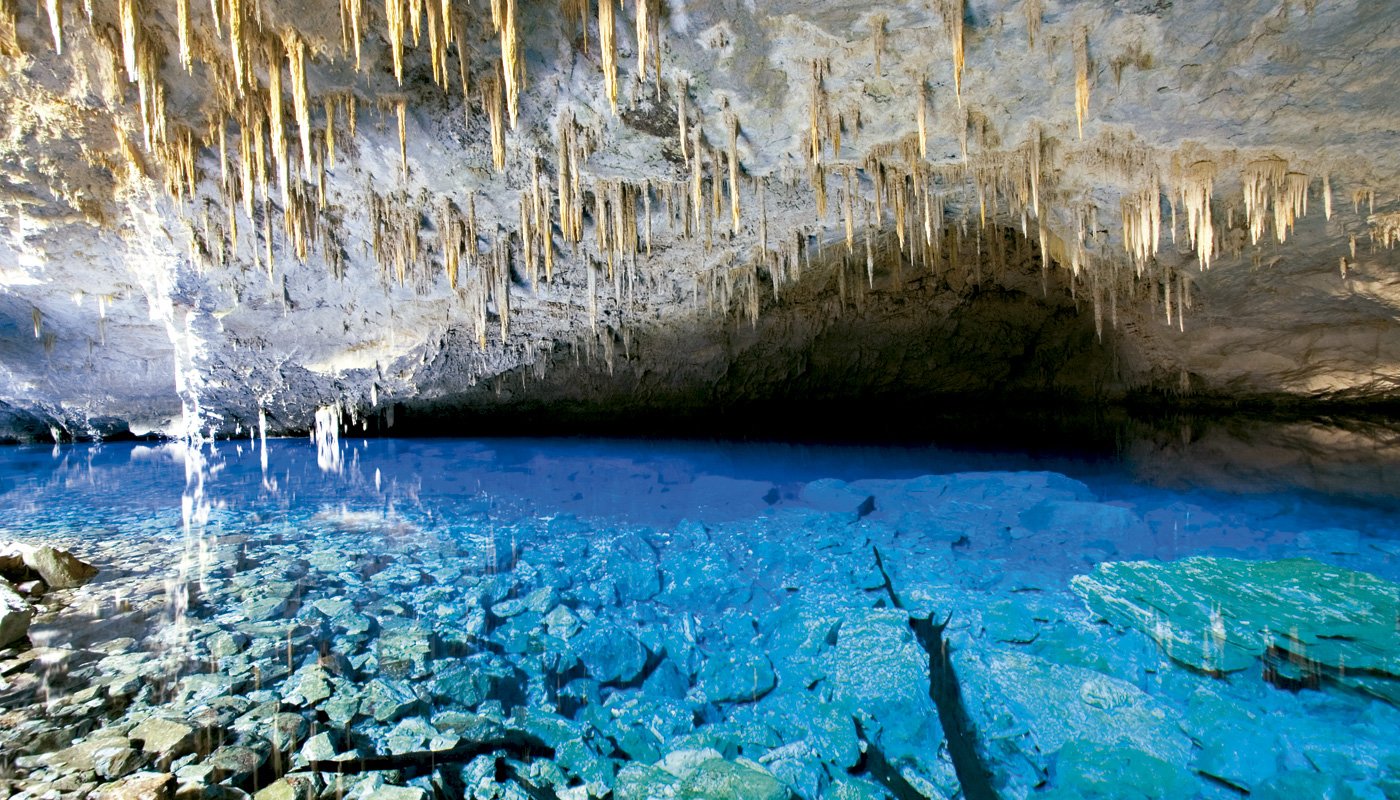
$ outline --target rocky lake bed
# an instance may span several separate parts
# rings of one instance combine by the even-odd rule
[[[0,537],[10,542],[0,654],[0,796],[28,798],[482,798],[897,798],[1400,798],[1400,540],[1381,514],[1328,527],[1273,499],[1210,507],[1199,498],[1136,503],[1099,497],[1087,484],[1050,471],[953,473],[894,479],[748,485],[763,510],[653,524],[584,514],[525,512],[480,491],[408,502],[332,503],[313,493],[272,503],[215,503],[188,534],[180,507],[105,515],[98,525],[81,506],[8,518]]]

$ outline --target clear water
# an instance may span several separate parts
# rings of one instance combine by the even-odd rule
[[[1301,471],[1216,463],[1164,473],[1146,461],[956,452],[927,448],[575,440],[345,440],[337,472],[306,441],[222,442],[196,457],[177,444],[0,448],[0,538],[64,547],[102,569],[89,585],[42,596],[28,639],[0,653],[0,797],[86,796],[107,782],[153,772],[188,796],[461,797],[1333,797],[1400,798],[1400,490],[1367,461],[1362,490],[1345,494],[1311,462]],[[1105,566],[1145,560],[1161,585],[1117,586],[1140,620],[1104,601]],[[1170,570],[1185,566],[1228,573],[1213,596]],[[935,642],[908,624],[911,616],[941,624]],[[152,718],[177,724],[171,737],[152,734]],[[1256,565],[1309,558],[1261,573]]]

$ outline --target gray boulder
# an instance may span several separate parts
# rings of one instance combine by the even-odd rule
[[[23,567],[37,575],[49,589],[66,589],[79,587],[93,578],[98,572],[97,568],[80,560],[66,551],[47,546],[36,546],[19,543],[0,544],[0,567],[7,576],[14,576],[16,557]]]
[[[27,602],[7,584],[0,580],[0,647],[5,647],[25,637],[34,612]]]

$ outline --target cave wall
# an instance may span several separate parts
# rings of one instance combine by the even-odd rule
[[[339,403],[348,418],[379,419],[393,407],[508,415],[652,414],[882,398],[1052,397],[1094,403],[1139,397],[1391,402],[1400,373],[1396,108],[1391,91],[1400,42],[1400,10],[1376,3],[1250,0],[1225,7],[1112,0],[961,0],[854,7],[827,2],[612,2],[611,44],[603,41],[600,3],[507,2],[439,7],[328,2],[192,5],[93,1],[0,13],[0,221],[0,426],[12,437],[249,431],[263,418],[274,433],[306,431],[317,408]],[[361,22],[357,40],[342,23],[353,7]],[[410,15],[396,29],[386,9]]]

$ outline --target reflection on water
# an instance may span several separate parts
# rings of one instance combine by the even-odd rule
[[[28,637],[0,651],[0,785],[20,797],[86,796],[111,783],[199,797],[683,797],[1084,797],[1393,796],[1400,791],[1400,535],[1391,434],[1379,428],[1231,424],[1125,441],[1120,459],[942,450],[930,447],[569,440],[360,440],[323,431],[319,441],[250,439],[209,445],[137,444],[0,450],[0,539],[58,545],[102,569],[82,588],[34,592]]]

